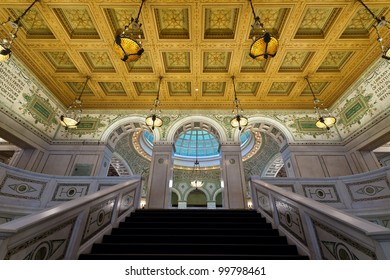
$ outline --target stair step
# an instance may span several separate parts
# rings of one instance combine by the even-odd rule
[[[135,235],[131,236],[127,235],[105,235],[103,238],[103,243],[124,243],[128,244],[147,243],[151,244],[160,243],[174,243],[178,244],[183,243],[202,244],[225,244],[231,242],[231,240],[234,240],[235,244],[287,244],[286,237],[282,236],[260,236],[262,237],[243,235],[198,235]]]
[[[241,230],[260,229],[268,229],[272,228],[270,224],[266,223],[253,223],[235,222],[237,223],[231,222],[153,222],[151,223],[146,221],[144,222],[136,222],[130,221],[132,222],[121,222],[119,225],[120,228],[188,228],[192,227],[201,228],[220,228],[229,229],[240,228]]]
[[[142,222],[202,222],[206,221],[213,222],[240,222],[245,223],[243,222],[252,223],[266,223],[266,219],[260,216],[246,217],[236,217],[214,216],[209,217],[199,216],[161,216],[141,215],[136,216],[132,216],[125,218],[125,222],[141,221]]]
[[[204,229],[194,228],[141,228],[112,228],[112,235],[137,235],[155,233],[159,235],[173,235],[177,234],[184,235],[221,235],[226,234],[235,235],[239,235],[243,233],[243,230],[236,228],[227,230],[223,228],[208,228],[206,232]],[[253,229],[245,231],[246,235],[256,236],[260,236],[264,235],[269,236],[278,236],[279,232],[274,229]]]
[[[164,210],[148,209],[146,210],[137,210],[119,224],[118,228],[113,228],[111,234],[104,236],[102,242],[93,245],[90,254],[81,254],[78,259],[93,260],[208,260],[250,260],[254,259],[261,260],[305,260],[309,257],[299,255],[296,246],[289,245],[285,236],[280,236],[278,230],[274,229],[257,211],[239,210],[231,210],[219,209],[215,210],[197,209],[170,209]]]
[[[234,254],[198,254],[194,255],[190,254],[81,254],[79,257],[80,260],[308,260],[308,256],[294,255],[256,255]]]
[[[256,255],[260,254],[273,255],[273,254],[280,255],[290,255],[297,254],[297,250],[295,246],[289,245],[271,244],[273,245],[242,244],[194,244],[190,243],[176,244],[168,244],[164,243],[148,244],[139,243],[137,244],[115,243],[106,243],[102,244],[94,244],[91,254],[125,254],[129,252],[143,254],[193,254],[191,255],[200,254],[211,254],[215,253],[222,254],[235,254]]]

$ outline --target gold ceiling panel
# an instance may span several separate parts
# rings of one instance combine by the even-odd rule
[[[268,93],[268,95],[273,95],[286,96],[290,95],[290,94],[296,83],[294,82],[273,82],[271,87]]]
[[[191,82],[168,82],[169,95],[172,96],[191,96]]]
[[[74,97],[77,97],[82,93],[82,96],[94,96],[94,94],[88,84],[86,85],[84,90],[83,93],[82,92],[83,87],[84,89],[85,81],[81,82],[66,82],[67,87],[69,88],[71,92]]]
[[[32,8],[29,13],[28,13],[22,18],[21,23],[27,34],[27,38],[44,39],[54,39],[55,37],[54,35],[45,21],[45,20],[41,14],[37,9]],[[8,9],[13,18],[16,18],[23,14],[24,9]]]
[[[69,56],[65,51],[56,51],[52,52],[43,52],[44,56],[52,67],[54,68],[56,72],[78,72],[78,71],[75,65],[72,60]]]
[[[158,89],[159,84],[157,81],[155,82],[135,82],[133,83],[135,88],[138,95],[139,96],[156,96],[158,92],[159,88]]]
[[[252,59],[249,55],[249,51],[248,53],[247,51],[243,57],[242,65],[240,71],[240,72],[245,73],[261,72],[265,72],[268,61],[266,60],[256,60]]]
[[[137,73],[153,73],[153,66],[152,61],[150,57],[150,52],[146,51],[145,51],[139,60],[135,63],[131,62],[125,62],[128,72]]]
[[[254,7],[256,15],[260,17],[260,19],[263,24],[265,29],[273,35],[279,39],[280,33],[290,11],[290,9],[288,8],[264,8],[264,4],[261,8],[257,8],[255,4],[255,7]],[[262,35],[258,33],[260,32],[250,32],[250,37]]]
[[[110,96],[125,96],[127,95],[125,90],[121,82],[99,82],[99,84],[103,91],[105,95]]]
[[[154,9],[156,20],[159,39],[189,39],[190,35],[189,28],[189,13],[188,8],[171,8],[159,7]]]
[[[205,22],[204,39],[234,39],[236,31],[238,18],[239,8],[230,8],[221,6],[217,7],[205,8]]]
[[[203,82],[202,85],[202,95],[205,96],[223,96],[225,92],[226,82]]]
[[[47,0],[37,2],[22,20],[17,39],[12,47],[13,56],[22,61],[58,99],[64,106],[68,106],[80,92],[86,76],[92,77],[83,96],[83,106],[87,109],[122,109],[133,108],[149,110],[158,91],[158,77],[163,76],[160,98],[162,108],[179,109],[222,109],[230,111],[234,97],[231,76],[236,76],[236,90],[243,109],[313,109],[313,104],[304,77],[309,76],[316,94],[320,95],[325,107],[330,107],[381,54],[373,26],[374,21],[358,1],[338,1],[324,2],[320,0],[287,1],[277,0],[265,3],[259,0],[253,0],[254,9],[267,30],[279,39],[279,50],[274,58],[264,61],[253,60],[248,54],[252,39],[251,26],[255,22],[249,1],[207,0],[170,1],[164,0],[146,0],[139,17],[143,29],[134,35],[140,40],[145,51],[137,62],[122,62],[113,49],[115,36],[138,15],[141,0],[124,1],[116,0]],[[0,23],[11,17],[14,21],[34,0],[1,0],[0,5]],[[368,0],[364,3],[373,10],[375,14],[390,19],[390,1]],[[390,30],[381,27],[380,32],[385,46],[390,45]],[[9,32],[9,26],[0,26],[0,35]]]
[[[279,72],[301,72],[305,70],[305,68],[314,54],[314,52],[304,51],[289,51],[291,52],[287,52],[283,60],[281,67],[279,68]]]
[[[231,58],[231,52],[223,52],[207,51],[209,52],[204,52],[203,57],[203,72],[228,72]]]
[[[191,72],[190,53],[188,52],[175,52],[171,51],[173,52],[163,52],[162,54],[166,73],[181,73],[185,72],[187,73]]]
[[[115,72],[115,69],[107,52],[81,52],[81,55],[89,67],[92,72]]]
[[[340,13],[341,9],[337,8],[329,7],[308,7],[304,14],[303,18],[300,24],[297,32],[294,38],[309,38],[307,39],[316,38],[325,38],[326,35],[335,21],[338,14]]]
[[[340,72],[342,68],[346,63],[351,56],[352,56],[352,52],[350,51],[330,51],[322,62],[317,71],[320,72]]]
[[[88,8],[84,7],[68,7],[66,8],[54,8],[54,11],[60,21],[67,32],[70,38],[75,39],[81,39],[86,38],[95,39],[99,39],[99,35],[90,15]]]
[[[236,82],[236,90],[238,98],[239,98],[242,96],[256,96],[261,83],[259,82]]]
[[[120,34],[123,30],[124,27],[130,23],[131,19],[132,18],[136,18],[137,16],[139,7],[133,6],[129,6],[125,8],[105,8],[104,11],[114,35]],[[144,36],[142,29],[138,31],[140,32],[134,32],[134,35],[139,36],[140,36],[143,40]],[[139,21],[142,22],[142,19]]]
[[[326,88],[330,83],[328,82],[314,82],[310,81],[310,84],[314,94],[316,95],[314,96],[320,96]],[[308,95],[312,96],[312,93],[310,88],[309,85],[306,85],[306,86],[300,95],[303,96],[308,96]]]
[[[368,11],[361,7],[353,17],[349,23],[341,36],[341,38],[355,37],[368,37],[370,29],[373,25],[375,21],[372,16]],[[384,14],[387,9],[385,8],[371,8],[372,12],[379,18]]]

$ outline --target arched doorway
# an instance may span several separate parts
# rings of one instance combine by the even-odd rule
[[[194,190],[190,192],[187,198],[187,207],[202,207],[206,208],[207,206],[207,198],[205,194],[200,190],[198,189],[194,189]]]

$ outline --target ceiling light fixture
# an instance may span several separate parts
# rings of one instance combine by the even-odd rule
[[[198,130],[196,130],[195,148],[195,152],[196,156],[193,169],[192,175],[194,179],[194,180],[191,181],[191,186],[195,188],[199,188],[203,186],[204,182],[200,180],[199,181],[200,173],[200,163],[198,160]]]
[[[139,60],[144,51],[139,40],[141,37],[140,30],[142,25],[139,21],[139,17],[144,3],[147,0],[142,0],[142,2],[137,15],[135,19],[132,17],[129,23],[124,28],[121,34],[117,35],[115,39],[114,50],[120,57],[122,61],[127,61],[134,62]]]
[[[233,128],[237,128],[240,130],[248,124],[248,119],[242,115],[243,111],[242,107],[241,109],[240,101],[237,99],[237,95],[235,87],[235,83],[234,81],[235,77],[233,75],[232,77],[234,93],[234,98],[235,98],[233,102],[234,106],[232,113],[236,115],[231,119],[230,123]]]
[[[305,79],[307,82],[312,94],[315,111],[318,117],[316,124],[317,127],[322,129],[326,128],[328,130],[332,127],[333,127],[336,122],[336,118],[330,115],[329,111],[326,108],[322,110],[326,113],[325,114],[321,114],[321,110],[320,106],[322,105],[320,99],[316,98],[314,92],[307,76]]]
[[[8,32],[8,36],[7,36],[2,39],[1,38],[0,47],[0,62],[3,62],[8,60],[11,56],[12,51],[11,50],[11,46],[13,42],[17,37],[17,33],[19,29],[20,25],[20,21],[30,9],[34,6],[36,2],[39,2],[39,0],[35,0],[15,21],[11,21],[10,17],[6,22],[0,23],[2,24],[0,25],[4,27],[7,23],[12,29],[12,30]]]
[[[249,0],[254,18],[254,23],[252,26],[252,33],[256,34],[257,33],[261,34],[259,37],[253,36],[253,42],[250,48],[249,56],[256,60],[265,60],[271,58],[275,56],[277,52],[279,43],[275,37],[265,30],[263,23],[261,23],[260,17],[255,14],[255,11],[251,0]]]
[[[152,114],[148,116],[145,120],[146,123],[153,131],[155,127],[160,127],[163,125],[163,121],[162,120],[157,114],[157,113],[161,114],[161,110],[157,110],[157,106],[158,107],[160,103],[159,99],[160,89],[162,77],[160,75],[159,79],[159,83],[158,86],[156,99],[154,101],[153,107],[151,110],[151,112]]]
[[[82,111],[82,105],[81,98],[83,93],[90,78],[88,75],[84,84],[80,94],[68,108],[64,115],[63,113],[60,117],[60,123],[65,129],[66,130],[70,128],[73,129],[73,128],[77,128],[80,123]]]
[[[380,36],[379,29],[385,26],[386,27],[390,30],[390,21],[386,20],[385,15],[380,18],[373,13],[364,2],[360,0],[356,0],[361,3],[365,9],[369,12],[376,22],[373,26],[375,29],[377,36],[377,40],[381,48],[382,52],[382,58],[389,60],[390,60],[390,45],[386,46],[383,43],[383,38]]]

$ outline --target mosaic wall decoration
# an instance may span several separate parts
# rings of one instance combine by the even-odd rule
[[[299,208],[296,207],[286,202],[281,201],[276,199],[275,202],[277,212],[279,219],[280,225],[289,232],[301,242],[306,245],[306,239],[300,215]]]
[[[313,199],[320,202],[332,203],[341,202],[339,197],[335,186],[333,185],[302,185],[304,192],[306,197]]]
[[[372,124],[385,117],[390,112],[390,94],[389,90],[390,76],[390,71],[389,62],[382,59],[378,60],[362,77],[344,96],[337,101],[333,107],[336,108],[333,113],[337,116],[340,116],[337,125],[337,127],[342,138],[345,139],[351,135],[356,131],[367,125]]]
[[[53,195],[52,201],[67,201],[82,197],[83,196],[87,195],[90,184],[79,184],[66,183],[62,184],[58,184]]]
[[[24,124],[25,127],[40,137],[45,138],[53,137],[58,124],[56,118],[59,114],[58,107],[55,102],[51,98],[49,93],[32,77],[29,77],[24,73],[28,73],[22,65],[12,59],[1,63],[0,72],[0,104],[3,112],[11,118]]]
[[[80,123],[77,129],[70,129],[66,130],[62,128],[59,129],[56,134],[56,138],[63,139],[74,139],[75,135],[77,140],[86,139],[99,139],[106,129],[112,122],[119,117],[116,115],[112,115],[90,112],[90,113],[83,115],[81,119]]]
[[[69,240],[75,223],[75,219],[71,219],[44,232],[32,237],[28,240],[21,244],[14,247],[10,247],[5,257],[6,260],[58,260],[63,259],[66,252]]]
[[[367,181],[358,182],[354,183],[346,183],[347,188],[350,195],[353,201],[364,201],[381,199],[390,198],[390,185],[388,179],[385,177],[379,178]]]
[[[301,136],[302,138],[306,135],[309,135],[313,137],[311,138],[317,139],[321,137],[332,138],[332,136],[336,135],[336,132],[326,130],[318,128],[315,124],[316,124],[317,119],[315,115],[311,116],[305,116],[300,118],[296,117],[293,117],[294,121],[289,124],[289,128],[296,130],[296,134],[297,136]]]
[[[112,217],[113,210],[115,203],[115,198],[111,198],[98,204],[91,207],[89,213],[86,224],[82,239],[82,243],[84,243],[92,237],[103,228],[110,224]]]
[[[333,229],[317,220],[312,220],[315,230],[317,242],[319,244],[322,258],[326,260],[373,260],[378,259],[373,249],[366,247],[363,243],[351,238],[346,234]]]
[[[257,200],[259,207],[263,210],[271,217],[273,217],[272,209],[271,206],[269,198],[269,196],[265,193],[258,190],[256,190],[256,194]]]
[[[134,201],[136,193],[136,190],[132,190],[132,191],[125,193],[122,195],[119,206],[119,216],[121,215],[130,208],[134,206]]]
[[[279,151],[279,146],[273,138],[267,134],[261,132],[262,142],[261,140],[262,146],[257,153],[243,163],[244,172],[245,176],[245,180],[248,181],[250,176],[255,175],[260,176],[269,163]]]
[[[39,181],[35,180],[31,180],[10,175],[6,175],[1,183],[0,188],[0,195],[17,198],[30,199],[39,200],[41,197],[44,190],[46,186],[47,182]]]

